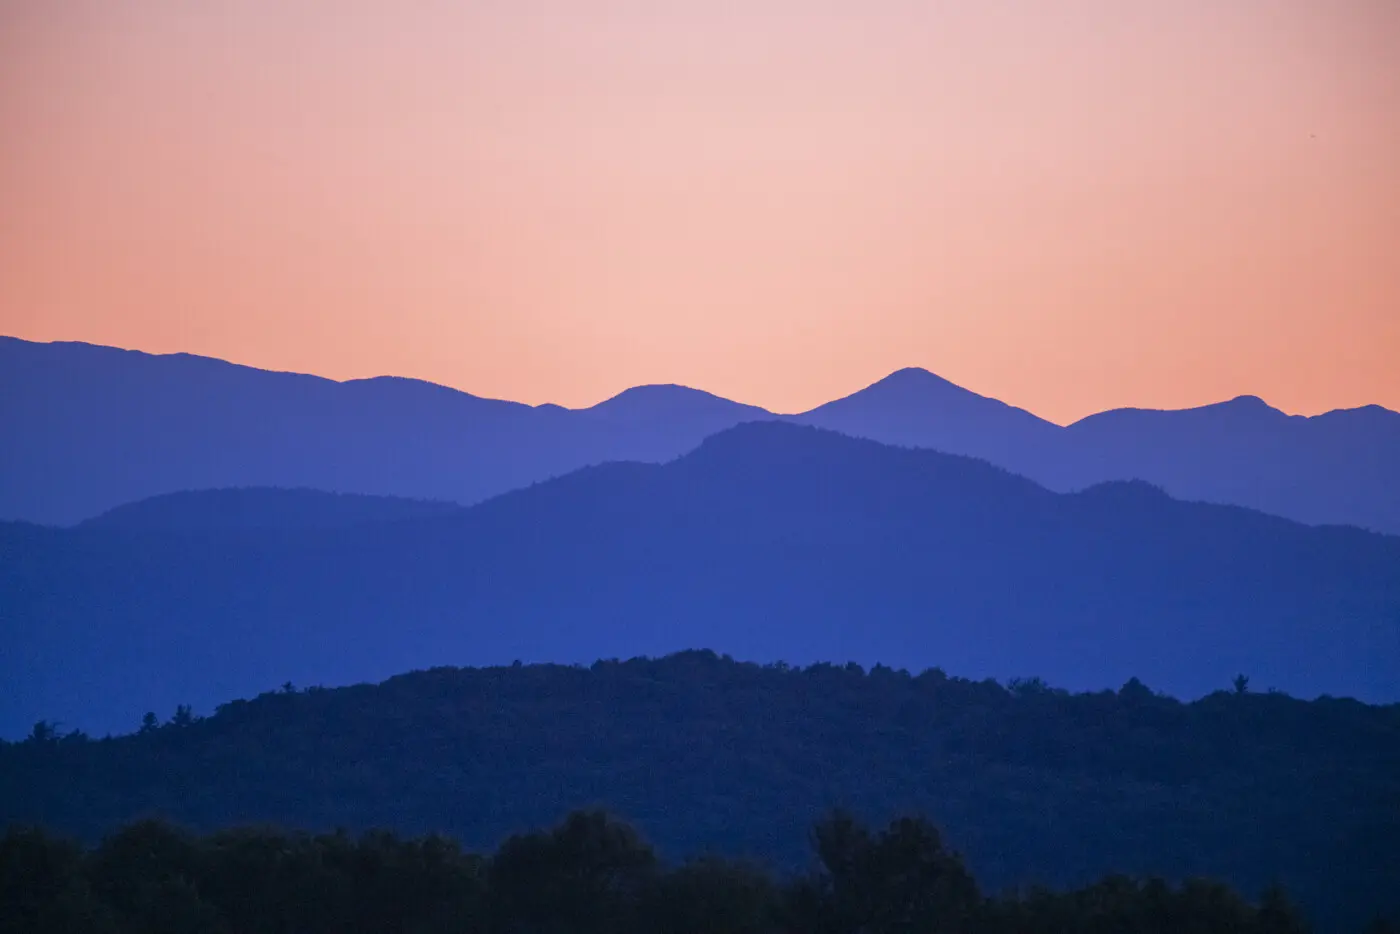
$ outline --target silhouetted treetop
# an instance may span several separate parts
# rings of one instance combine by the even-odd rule
[[[662,859],[725,853],[791,869],[806,865],[805,828],[835,804],[868,821],[916,811],[935,816],[944,832],[936,837],[917,828],[829,852],[877,860],[892,847],[920,848],[950,881],[957,875],[939,856],[952,843],[992,892],[1008,884],[1084,885],[1112,870],[1179,880],[1193,875],[1221,878],[1249,893],[1280,880],[1313,916],[1358,927],[1377,911],[1393,909],[1400,890],[1385,883],[1400,867],[1400,707],[1227,690],[1185,704],[1134,680],[1115,692],[1069,693],[1030,676],[1009,684],[859,664],[757,665],[701,650],[652,659],[602,660],[589,666],[519,665],[474,669],[438,668],[347,688],[277,689],[223,705],[213,714],[105,740],[80,738],[0,745],[0,820],[38,821],[91,840],[134,818],[159,812],[205,831],[236,821],[273,821],[322,829],[390,826],[413,833],[448,832],[477,848],[595,802],[610,802],[646,827]],[[607,821],[569,825],[578,836],[530,838],[518,846],[531,859],[565,860],[572,846],[610,847],[622,857],[643,847]]]

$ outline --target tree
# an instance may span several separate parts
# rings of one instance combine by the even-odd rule
[[[152,934],[199,934],[220,932],[222,928],[216,909],[203,900],[196,885],[199,841],[163,822],[147,819],[130,825],[105,839],[88,860],[88,875],[93,890],[112,911],[126,930]]]
[[[644,911],[645,929],[677,934],[764,934],[774,931],[779,902],[778,890],[767,876],[755,869],[711,858],[706,858],[685,864],[660,878],[650,894]]]
[[[642,893],[648,890],[658,868],[654,852],[631,827],[598,810],[571,813],[561,825],[548,833],[534,833],[512,837],[503,843],[489,865],[487,889],[491,913],[499,929],[511,929],[512,923],[533,931],[616,932],[632,928],[633,915]]]
[[[845,812],[836,812],[816,826],[812,837],[825,874],[798,887],[791,904],[795,910],[791,921],[796,928],[840,934],[858,930],[874,934],[913,934],[917,932],[966,929],[982,901],[976,885],[958,855],[945,849],[939,830],[922,818],[899,819],[878,835],[872,835]]]
[[[1144,702],[1153,700],[1154,696],[1151,690],[1138,677],[1132,677],[1120,688],[1118,693],[1120,698],[1127,701]]]
[[[1051,690],[1041,677],[1015,677],[1008,680],[1007,687],[1009,692],[1018,697],[1030,697],[1045,694]]]
[[[1175,887],[1157,877],[1143,881],[1115,873],[1083,888],[1064,891],[1036,888],[983,899],[957,855],[944,847],[938,831],[919,817],[898,820],[874,834],[840,812],[818,824],[811,835],[824,868],[781,885],[768,873],[736,863],[709,858],[666,869],[631,827],[595,811],[573,813],[557,828],[511,837],[492,858],[466,852],[445,836],[401,837],[390,831],[313,835],[261,827],[235,828],[200,837],[153,819],[130,824],[91,850],[32,828],[12,827],[0,834],[0,934],[461,934],[466,931],[499,934],[985,934],[1308,934],[1308,927],[1281,888],[1267,889],[1255,908],[1220,881],[1189,880]],[[1379,920],[1365,934],[1393,934]]]
[[[1282,888],[1277,885],[1271,885],[1262,895],[1256,917],[1256,926],[1260,934],[1307,934],[1308,929],[1299,912]]]
[[[195,723],[197,718],[195,718],[189,705],[177,705],[176,710],[170,721],[170,725],[180,728],[187,727]]]
[[[46,720],[40,720],[34,724],[27,741],[35,745],[47,745],[57,742],[58,734],[56,725]]]
[[[1247,693],[1250,679],[1243,674],[1237,674],[1232,681],[1235,694],[1240,695]]]
[[[93,895],[83,873],[83,853],[77,844],[55,838],[38,829],[11,826],[0,835],[0,932],[19,934],[103,934],[117,931],[109,912]]]
[[[149,734],[159,729],[159,721],[155,713],[149,711],[143,716],[139,732],[142,734]]]
[[[79,729],[75,728],[62,736],[60,742],[66,745],[79,745],[88,742],[90,738],[86,733]]]

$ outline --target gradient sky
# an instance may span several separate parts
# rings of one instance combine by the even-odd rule
[[[1400,409],[1400,3],[1395,0],[851,0],[621,1],[0,0],[0,334],[212,355],[254,365],[342,377],[413,375],[488,396],[583,406],[638,382],[680,382],[779,410],[802,410],[912,364],[1061,422],[1119,404],[1177,408],[1255,392],[1287,411],[1310,413],[1373,402]]]

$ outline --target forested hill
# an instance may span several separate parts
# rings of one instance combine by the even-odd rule
[[[1086,884],[1107,873],[1218,878],[1248,894],[1281,882],[1324,927],[1356,929],[1377,911],[1400,909],[1400,708],[1329,698],[1307,701],[1250,689],[1245,681],[1189,704],[1158,695],[1134,680],[1115,691],[1072,695],[1029,680],[1010,685],[875,668],[741,664],[706,652],[687,652],[660,659],[597,663],[590,668],[546,666],[430,670],[342,689],[284,689],[223,706],[207,719],[165,711],[131,735],[95,741],[41,724],[27,742],[0,746],[0,821],[32,821],[91,840],[140,815],[161,814],[201,830],[265,821],[318,829],[387,827],[403,833],[447,832],[474,848],[491,847],[510,833],[553,822],[578,806],[603,805],[639,823],[666,858],[712,851],[790,869],[807,865],[810,822],[835,805],[875,823],[903,813],[924,813],[941,826],[989,892],[1013,883]]]

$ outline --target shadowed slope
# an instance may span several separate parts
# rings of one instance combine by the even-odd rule
[[[99,730],[178,703],[204,704],[284,682],[346,683],[433,664],[579,659],[663,653],[700,644],[754,660],[831,658],[955,669],[976,677],[1038,673],[1074,689],[1112,686],[1135,674],[1164,689],[1190,697],[1218,687],[1243,670],[1261,687],[1394,700],[1400,680],[1400,539],[1339,528],[1312,528],[1238,508],[1178,502],[1143,484],[1120,483],[1062,496],[980,461],[883,445],[776,421],[737,426],[668,465],[613,464],[590,468],[452,514],[340,529],[178,533],[0,525],[0,612],[8,622],[0,726],[11,735],[44,716]]]
[[[79,524],[79,528],[133,531],[190,531],[197,530],[342,528],[364,523],[423,517],[461,511],[464,507],[452,503],[350,494],[337,494],[305,489],[255,488],[227,488],[168,494],[121,506]]]

